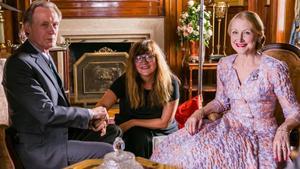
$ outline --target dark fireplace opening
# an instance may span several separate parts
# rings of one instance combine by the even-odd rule
[[[102,48],[106,47],[112,49],[113,51],[120,52],[126,52],[128,53],[132,43],[128,42],[91,42],[89,43],[71,43],[69,47],[71,59],[75,61],[76,61],[85,53],[92,53],[96,51],[98,51]]]

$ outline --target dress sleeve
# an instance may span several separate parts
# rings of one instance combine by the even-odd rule
[[[217,107],[218,112],[222,112],[230,109],[230,104],[229,99],[227,96],[224,84],[224,80],[223,79],[225,75],[226,77],[226,68],[222,60],[223,59],[221,59],[218,64],[217,69],[217,89],[215,99],[209,104],[212,104]]]
[[[179,83],[178,79],[174,77],[173,79],[172,77],[172,82],[173,90],[170,101],[172,101],[178,99],[179,99],[180,96],[179,91]]]
[[[289,76],[288,69],[287,65],[282,62],[278,62],[280,63],[276,64],[274,70],[271,71],[271,75],[270,80],[274,87],[274,91],[278,99],[283,111],[285,118],[293,118],[298,121],[300,122],[300,107],[298,102],[297,101],[293,87]]]

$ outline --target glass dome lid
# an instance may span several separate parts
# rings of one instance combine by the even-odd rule
[[[109,153],[104,156],[104,160],[102,164],[97,168],[100,169],[143,169],[142,165],[138,163],[135,159],[135,158],[134,154],[130,152],[124,151],[125,145],[124,141],[119,137],[117,137],[114,142],[113,144],[114,152]]]

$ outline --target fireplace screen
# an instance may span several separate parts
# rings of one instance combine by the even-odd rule
[[[97,102],[104,93],[117,78],[124,72],[126,61],[129,55],[125,52],[97,52],[95,53],[86,53],[81,56],[76,62],[73,67],[74,77],[74,94],[76,103],[93,103]]]

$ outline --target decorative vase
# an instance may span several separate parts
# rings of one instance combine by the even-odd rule
[[[199,41],[196,41],[193,40],[189,41],[189,48],[190,52],[189,59],[191,62],[198,62],[199,60]]]

